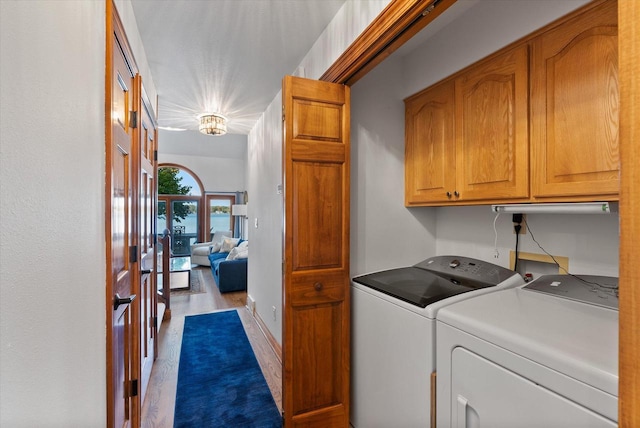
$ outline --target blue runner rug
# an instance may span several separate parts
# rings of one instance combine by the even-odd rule
[[[186,317],[184,328],[178,375],[174,423],[174,427],[240,427],[273,428],[282,426],[281,417],[246,335],[241,321],[236,310],[226,311]]]

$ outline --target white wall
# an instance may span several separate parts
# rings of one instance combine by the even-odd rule
[[[379,270],[415,264],[435,252],[435,241],[436,227],[434,208],[404,208],[404,103],[399,95],[403,90],[402,71],[399,61],[385,61],[371,72],[360,82],[352,87],[351,124],[352,163],[351,174],[351,270],[352,276]]]
[[[256,303],[256,311],[265,323],[276,340],[282,344],[281,312],[282,292],[282,253],[283,207],[282,195],[278,190],[278,186],[282,184],[282,133],[279,128],[266,126],[280,121],[282,103],[275,99],[253,129],[249,139],[249,183],[248,226],[250,237],[250,260],[248,266],[249,287],[248,292]],[[277,308],[274,319],[272,307]],[[258,227],[254,227],[258,221]]]
[[[245,177],[246,161],[243,159],[235,159],[166,154],[159,153],[158,158],[159,164],[166,163],[174,163],[186,167],[194,173],[202,182],[205,192],[241,192],[245,190]]]
[[[584,3],[574,0],[559,2],[538,1],[512,2],[484,0],[480,2],[460,2],[459,6],[465,8],[454,22],[444,27],[423,44],[399,51],[391,56],[352,87],[352,143],[353,147],[352,194],[352,258],[352,275],[410,264],[435,254],[458,254],[478,258],[505,266],[509,266],[509,251],[515,243],[510,216],[503,215],[497,220],[499,258],[494,258],[494,217],[489,207],[404,208],[402,198],[404,187],[404,108],[403,99],[527,34]],[[536,238],[546,250],[555,255],[570,257],[569,268],[571,272],[617,276],[618,256],[618,218],[616,214],[607,216],[532,215],[528,218]],[[531,239],[531,233],[522,236],[521,251],[539,253],[543,252]]]
[[[135,15],[130,0],[113,0],[119,16],[127,35],[127,39],[135,59],[138,70],[142,78],[143,84],[148,97],[157,115],[157,93],[142,41],[139,32]]]
[[[281,93],[278,93],[262,117],[249,134],[248,155],[248,171],[249,213],[248,228],[250,232],[250,257],[248,267],[248,294],[255,299],[257,315],[265,322],[274,338],[281,343],[282,333],[282,243],[283,217],[282,196],[277,194],[277,186],[282,183],[282,148]],[[300,65],[298,70],[304,70],[300,77],[319,78],[390,1],[387,0],[348,0],[319,38]],[[273,318],[272,306],[276,308],[276,319]],[[255,218],[258,218],[259,228],[255,228]]]
[[[104,212],[105,166],[105,1],[34,1],[24,2],[0,1],[0,184],[0,426],[23,427],[104,427],[106,420],[105,216]],[[123,21],[150,97],[155,100],[155,91],[133,20],[124,15]],[[117,2],[124,12],[131,6],[126,0]]]
[[[158,163],[176,163],[189,169],[201,179],[205,192],[243,192],[246,188],[246,171],[247,135],[228,134],[223,136],[208,136],[195,131],[189,131],[177,132],[160,130],[158,137]],[[211,150],[211,146],[215,146],[215,150]]]
[[[0,2],[1,83],[0,206],[0,408],[0,425],[4,427],[104,427],[106,419],[106,374],[104,202],[105,138],[104,134],[105,2],[45,1]]]
[[[576,274],[618,276],[618,265],[619,223],[617,214],[603,215],[580,215],[528,214],[525,219],[531,230],[520,236],[520,251],[541,254],[545,254],[531,236],[551,255],[569,257],[569,272]],[[514,250],[515,239],[511,214],[501,214],[496,221],[498,258],[494,257],[496,240],[493,226],[496,215],[491,212],[490,206],[477,206],[473,207],[443,207],[437,209],[437,254],[461,254],[509,267],[509,251]],[[539,268],[544,274],[549,267],[532,264],[533,274]]]
[[[319,79],[322,75],[389,3],[391,0],[347,0],[344,5],[338,12],[303,60],[299,66],[304,70],[304,75],[300,74],[296,75],[313,79]]]

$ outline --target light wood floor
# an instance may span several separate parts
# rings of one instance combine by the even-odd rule
[[[185,316],[233,308],[237,308],[250,342],[278,408],[282,412],[281,386],[282,388],[281,363],[267,341],[255,320],[245,307],[246,292],[220,293],[208,267],[196,267],[192,274],[200,270],[200,275],[206,289],[206,293],[194,294],[171,294],[171,319],[163,321],[160,327],[158,357],[153,367],[151,377],[142,409],[142,428],[173,428],[178,369],[183,329]]]

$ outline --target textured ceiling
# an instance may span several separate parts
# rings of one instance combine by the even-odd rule
[[[198,130],[197,115],[206,112],[219,112],[228,117],[228,134],[247,134],[281,88],[281,81],[284,75],[293,73],[324,29],[343,4],[342,0],[131,0],[144,47],[159,98],[158,114],[160,126],[192,130]]]

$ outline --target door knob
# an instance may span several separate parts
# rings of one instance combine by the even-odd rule
[[[123,304],[129,304],[133,302],[137,296],[134,294],[127,297],[120,297],[118,293],[116,293],[114,297],[114,310],[117,310],[118,307]]]

